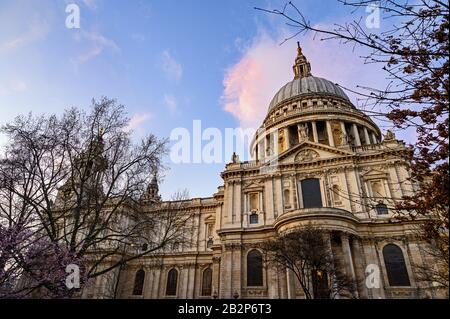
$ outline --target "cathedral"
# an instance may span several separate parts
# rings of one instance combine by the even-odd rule
[[[109,298],[112,284],[116,298],[178,298],[182,299],[235,298],[266,298],[301,299],[305,297],[298,281],[290,270],[267,265],[258,244],[275,236],[306,225],[312,225],[327,231],[332,256],[343,272],[357,283],[356,297],[369,299],[388,298],[437,298],[441,296],[432,283],[419,280],[417,267],[432,262],[424,251],[424,243],[417,239],[417,221],[398,220],[394,208],[397,201],[416,190],[408,180],[408,148],[390,130],[383,134],[378,126],[366,115],[355,107],[342,89],[331,81],[313,75],[310,64],[299,46],[293,67],[294,79],[279,89],[268,106],[267,113],[251,144],[250,149],[253,161],[241,161],[235,153],[221,174],[223,183],[211,197],[186,200],[183,211],[191,212],[193,217],[190,244],[170,247],[159,263],[152,262],[153,256],[147,256],[134,260],[119,269],[114,284],[109,276],[101,276],[81,293],[83,298]],[[149,186],[148,197],[159,200],[157,179]],[[366,276],[378,276],[377,280],[368,281]]]

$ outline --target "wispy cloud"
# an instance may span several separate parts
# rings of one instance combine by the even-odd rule
[[[76,64],[83,64],[96,57],[102,53],[106,48],[116,53],[120,52],[119,46],[112,40],[97,32],[89,32],[83,31],[76,35],[76,40],[81,40],[83,39],[89,41],[91,48],[86,52],[79,54],[76,58],[71,60]]]
[[[181,79],[183,73],[183,69],[181,64],[174,59],[170,54],[168,50],[164,50],[161,55],[162,64],[162,68],[164,72],[169,79],[174,80],[177,82]]]
[[[83,4],[91,10],[95,11],[98,7],[98,1],[96,0],[83,0]]]
[[[154,116],[150,113],[148,112],[146,113],[138,113],[133,115],[130,119],[125,130],[126,131],[128,132],[133,131],[137,129],[145,122],[152,118]]]
[[[165,94],[164,97],[164,104],[171,114],[172,115],[174,115],[178,113],[178,104],[176,99],[173,95]]]
[[[29,44],[43,39],[46,37],[50,30],[49,24],[44,20],[37,20],[32,22],[29,29],[25,32],[7,41],[0,45],[0,49],[5,50],[19,49]]]
[[[20,80],[11,80],[3,84],[0,83],[0,96],[4,96],[25,91],[27,89],[27,85],[24,81]]]

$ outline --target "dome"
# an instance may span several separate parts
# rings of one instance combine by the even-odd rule
[[[297,42],[298,46],[297,51],[297,56],[293,65],[294,77],[293,81],[286,84],[275,94],[269,106],[268,113],[270,113],[276,106],[285,101],[295,97],[299,97],[303,95],[308,95],[313,94],[319,96],[321,95],[341,98],[350,102],[348,97],[340,87],[328,80],[318,77],[313,76],[311,73],[311,66],[307,59],[302,52],[302,50],[299,43]]]
[[[337,85],[328,80],[319,77],[311,76],[296,78],[292,81],[286,84],[276,93],[271,102],[268,110],[269,112],[275,108],[279,104],[284,101],[295,97],[313,93],[319,95],[330,95],[339,97],[349,101],[348,97],[342,89]]]

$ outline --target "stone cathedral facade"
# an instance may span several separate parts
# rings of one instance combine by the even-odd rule
[[[282,87],[270,102],[266,116],[251,145],[252,161],[241,162],[236,154],[221,174],[223,184],[212,197],[188,200],[184,209],[193,213],[191,244],[174,247],[163,255],[161,263],[153,263],[151,256],[135,260],[122,269],[115,290],[117,298],[305,298],[298,283],[291,271],[266,265],[262,253],[256,248],[259,242],[309,223],[329,231],[331,251],[335,261],[343,271],[357,282],[357,298],[435,298],[440,296],[433,288],[433,283],[419,281],[416,266],[431,262],[425,253],[423,244],[415,237],[417,222],[401,221],[394,216],[393,208],[396,201],[415,190],[408,181],[407,156],[408,148],[389,131],[384,135],[371,119],[355,107],[341,88],[328,80],[312,75],[310,65],[299,46],[293,69],[294,79]],[[115,284],[107,277],[100,278],[82,294],[86,298],[108,298],[108,285]],[[365,281],[368,269],[379,271],[379,285],[368,286]],[[149,187],[149,196],[158,198],[158,186],[155,179]]]

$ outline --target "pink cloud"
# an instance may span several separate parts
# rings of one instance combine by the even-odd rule
[[[264,34],[260,34],[248,48],[244,49],[244,53],[241,59],[227,70],[223,81],[224,89],[221,99],[225,110],[233,115],[237,119],[242,127],[251,127],[255,128],[259,126],[266,113],[267,107],[276,90],[290,79],[289,67],[290,61],[289,56],[292,56],[292,50],[286,50],[288,45],[280,47],[275,39],[271,38]],[[286,72],[280,72],[280,70],[286,70]]]
[[[118,45],[112,40],[97,32],[88,32],[84,31],[79,34],[76,34],[75,39],[76,41],[87,40],[91,44],[91,48],[87,51],[77,56],[77,58],[70,60],[76,64],[83,64],[96,57],[102,53],[106,48],[116,53],[120,53],[120,49]]]
[[[126,128],[125,127],[125,131],[129,132],[137,129],[145,122],[153,117],[154,116],[150,113],[137,113],[132,116],[129,121]]]
[[[261,32],[248,47],[244,48],[241,59],[226,70],[223,82],[224,88],[221,100],[225,111],[229,112],[238,120],[241,127],[259,127],[267,113],[268,106],[275,93],[285,84],[293,79],[292,67],[296,54],[296,38],[279,45],[287,35],[282,31],[277,38],[270,37],[265,32]],[[377,65],[365,65],[359,56],[362,52],[353,52],[351,46],[342,45],[336,41],[322,41],[311,34],[308,36],[299,38],[304,53],[311,63],[313,76],[322,77],[351,89],[356,89],[356,85],[380,87],[380,83],[385,83],[384,75]],[[353,103],[357,105],[356,96],[347,92]]]

